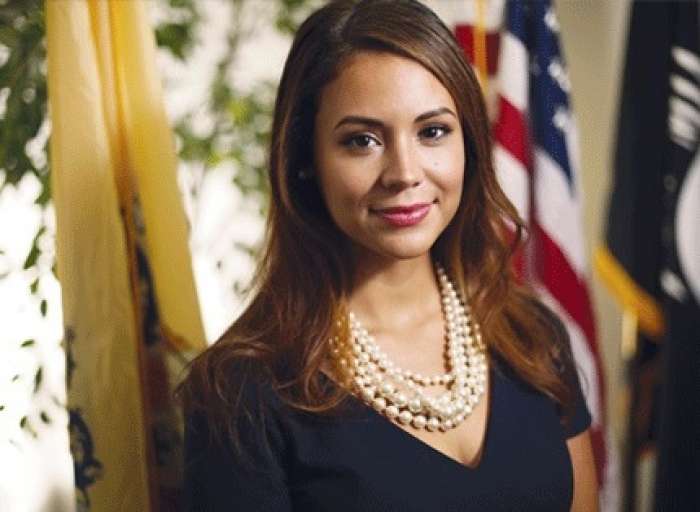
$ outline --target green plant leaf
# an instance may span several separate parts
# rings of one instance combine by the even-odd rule
[[[33,244],[28,255],[27,256],[24,263],[23,268],[25,270],[35,266],[37,261],[40,254],[40,251],[36,244]]]
[[[35,438],[39,436],[38,435],[36,431],[31,424],[29,420],[28,416],[23,416],[20,420],[20,428],[21,428],[26,431],[30,434]]]
[[[24,341],[23,341],[20,346],[23,348],[33,346],[35,345],[35,340],[33,339],[28,339]]]
[[[35,235],[32,243],[30,251],[27,257],[24,262],[23,269],[26,270],[35,266],[39,256],[40,256],[41,252],[38,246],[38,242],[40,238],[46,231],[46,226],[41,226]]]
[[[33,393],[37,393],[40,387],[43,380],[43,367],[40,366],[37,370],[34,377],[34,388]]]

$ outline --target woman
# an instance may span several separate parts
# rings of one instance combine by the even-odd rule
[[[343,0],[330,3],[307,18],[297,33],[284,68],[275,109],[270,156],[271,205],[264,246],[249,306],[221,339],[195,360],[181,390],[187,410],[186,481],[191,510],[317,511],[546,510],[596,510],[596,482],[587,430],[591,419],[583,401],[565,330],[553,315],[512,279],[509,262],[521,239],[522,222],[499,187],[492,166],[488,123],[479,85],[450,32],[430,10],[414,0]]]

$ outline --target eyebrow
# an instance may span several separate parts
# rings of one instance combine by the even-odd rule
[[[377,127],[383,127],[384,123],[378,119],[364,116],[346,116],[339,121],[334,128],[334,130],[345,124],[359,124]],[[441,108],[434,109],[421,114],[414,119],[414,124],[443,114],[449,114],[456,118],[457,118],[456,114],[453,111],[446,107],[439,107]]]

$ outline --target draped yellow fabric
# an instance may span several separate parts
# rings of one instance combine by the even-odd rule
[[[139,292],[134,270],[134,202],[138,199],[145,229],[145,242],[161,329],[178,348],[200,348],[205,344],[188,247],[188,228],[176,180],[176,159],[172,134],[167,121],[155,61],[154,37],[147,18],[148,2],[137,0],[46,0],[49,110],[52,126],[50,145],[51,183],[57,223],[56,246],[57,271],[61,284],[68,367],[72,450],[76,465],[77,499],[91,510],[147,511],[157,509],[153,478],[153,450],[149,428],[149,395],[146,356],[140,328]]]
[[[129,166],[137,183],[146,231],[147,248],[155,285],[161,322],[174,337],[171,341],[179,344],[181,348],[203,348],[206,344],[195,289],[188,245],[187,223],[176,178],[176,158],[173,138],[163,106],[161,85],[156,66],[154,36],[146,15],[147,2],[113,0],[109,2],[110,8],[115,75],[122,116],[120,120]],[[93,6],[103,2],[93,0]]]

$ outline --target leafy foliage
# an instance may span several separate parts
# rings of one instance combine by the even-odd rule
[[[0,169],[4,170],[5,178],[0,187],[17,184],[26,173],[32,173],[38,177],[47,190],[47,194],[42,194],[38,199],[39,204],[46,204],[49,198],[48,185],[48,169],[46,159],[30,157],[27,150],[30,143],[37,135],[46,117],[47,90],[46,85],[46,51],[44,37],[45,27],[41,0],[7,0],[0,8],[0,112],[2,112],[0,124]]]

